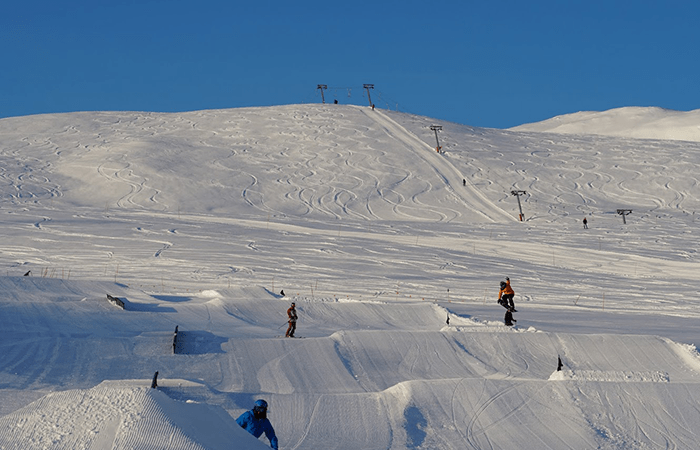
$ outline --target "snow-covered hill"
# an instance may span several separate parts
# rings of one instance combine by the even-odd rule
[[[591,134],[642,139],[673,140],[700,142],[700,110],[688,111],[676,111],[653,107],[624,107],[601,112],[595,111],[586,111],[558,116],[536,123],[521,125],[510,129],[514,131],[528,131],[571,134]]]
[[[282,449],[693,448],[698,439],[700,364],[696,298],[699,280],[697,222],[700,143],[481,129],[411,115],[341,105],[293,105],[171,114],[116,112],[45,115],[0,120],[0,336],[0,449],[121,448],[219,449],[264,447],[233,422],[258,398],[266,398]],[[509,275],[516,293],[516,328],[503,326],[503,309],[495,303],[499,281]],[[284,339],[285,312],[291,300],[298,304],[300,339]],[[107,302],[106,293],[123,299],[125,311]],[[439,155],[431,125],[442,125]],[[525,221],[520,223],[516,190],[520,190]],[[158,390],[148,389],[155,370],[160,373]],[[171,344],[176,325],[180,331],[175,355]],[[632,209],[624,225],[616,209]]]

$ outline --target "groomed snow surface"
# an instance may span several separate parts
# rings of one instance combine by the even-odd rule
[[[342,105],[293,105],[169,114],[133,112],[74,113],[1,119],[0,133],[0,449],[269,449],[265,436],[257,440],[234,423],[259,398],[267,399],[281,449],[694,449],[700,440],[700,358],[698,233],[700,146],[691,135],[687,114],[655,109],[625,108],[604,114],[605,126],[580,126],[580,114],[555,118],[568,129],[495,130],[475,128],[407,114]],[[508,275],[516,292],[516,327],[503,326],[503,308],[496,304],[498,284]],[[284,339],[287,307],[297,304],[299,339]],[[441,125],[439,154],[431,125]],[[107,293],[124,301],[124,310],[106,300]],[[643,134],[654,116],[654,136]],[[525,220],[519,222],[518,189]],[[624,223],[617,209],[631,210]],[[149,388],[158,370],[158,389]],[[180,332],[173,352],[174,327]]]

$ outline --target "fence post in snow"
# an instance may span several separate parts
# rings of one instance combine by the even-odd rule
[[[178,353],[176,351],[178,334],[178,330],[179,326],[176,326],[173,338],[173,354],[174,354]]]

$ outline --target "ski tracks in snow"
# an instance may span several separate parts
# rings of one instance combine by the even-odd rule
[[[435,173],[437,178],[456,199],[467,208],[483,219],[491,222],[514,221],[515,218],[488,199],[471,183],[464,186],[464,190],[455,189],[453,186],[465,177],[453,165],[447,161],[445,157],[438,154],[426,143],[389,117],[377,110],[369,112],[362,109],[363,113],[382,127],[387,134],[404,144],[407,149],[415,153],[430,166]]]
[[[158,204],[156,197],[161,193],[156,189],[151,188],[147,186],[147,179],[136,176],[131,166],[131,163],[126,162],[121,169],[107,168],[105,164],[101,164],[96,168],[99,174],[108,180],[123,183],[129,185],[129,192],[121,197],[116,201],[116,205],[121,208],[132,207],[145,207],[145,205],[140,204],[138,200],[144,194],[148,195],[148,201],[152,204]]]
[[[316,400],[312,411],[304,431],[298,440],[298,441],[292,448],[292,450],[297,450],[304,442],[308,436],[312,427],[315,422],[314,418],[317,414],[321,400],[325,396],[322,393]]]

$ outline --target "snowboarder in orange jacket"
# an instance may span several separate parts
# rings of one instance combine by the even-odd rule
[[[500,289],[498,297],[498,303],[505,307],[506,309],[511,308],[515,312],[516,312],[513,300],[515,293],[510,284],[510,280],[507,276],[505,280],[500,283]]]

